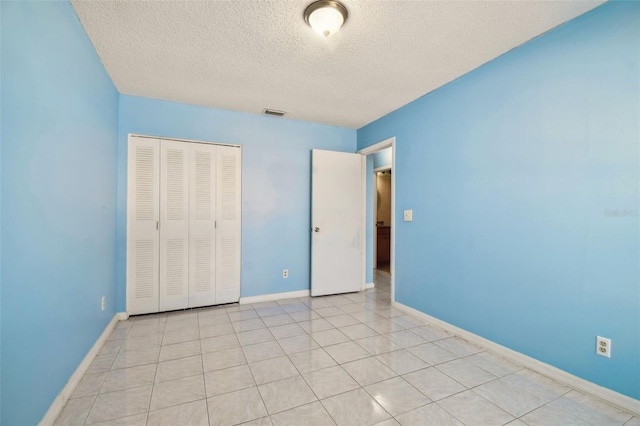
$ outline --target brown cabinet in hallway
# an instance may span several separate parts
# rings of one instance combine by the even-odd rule
[[[377,255],[376,257],[378,266],[383,265],[389,264],[390,260],[390,226],[378,226],[377,229]]]

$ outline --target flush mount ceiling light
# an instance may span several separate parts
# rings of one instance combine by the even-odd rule
[[[347,19],[348,15],[347,9],[339,2],[331,0],[319,0],[309,5],[304,12],[304,18],[306,23],[310,25],[315,32],[327,38],[338,31]]]

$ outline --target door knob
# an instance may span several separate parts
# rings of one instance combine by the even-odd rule
[[[314,230],[314,232],[318,233],[320,230],[320,228],[319,227],[315,227]]]

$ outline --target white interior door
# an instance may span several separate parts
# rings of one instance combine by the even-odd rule
[[[216,220],[215,216],[216,196],[216,145],[193,143],[190,145],[189,172],[190,186],[189,217],[189,307],[197,307],[216,304],[215,287]]]
[[[188,171],[189,149],[189,143],[166,140],[161,140],[160,149],[160,256],[160,290],[159,305],[160,311],[166,311],[187,308],[189,299],[188,289],[189,229],[189,175]]]
[[[363,156],[357,154],[319,150],[312,150],[312,238],[311,295],[316,296],[360,291],[362,287],[362,234],[363,230],[362,213],[362,178]]]
[[[217,224],[216,255],[216,303],[221,304],[225,303],[238,302],[240,298],[241,246],[241,157],[239,148],[227,146],[217,146],[217,162],[216,219]]]
[[[158,312],[159,286],[158,264],[159,258],[159,233],[157,229],[159,218],[159,141],[154,139],[131,136],[129,140],[128,151],[128,194],[127,227],[127,310],[130,315],[145,313]]]

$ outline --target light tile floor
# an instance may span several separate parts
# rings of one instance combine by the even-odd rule
[[[232,305],[132,318],[119,323],[75,391],[56,423],[62,425],[277,425],[437,425],[613,425],[640,426],[640,419],[598,400],[508,361],[390,306],[389,274],[378,271],[376,288],[363,293],[311,298],[292,299],[251,305]]]

